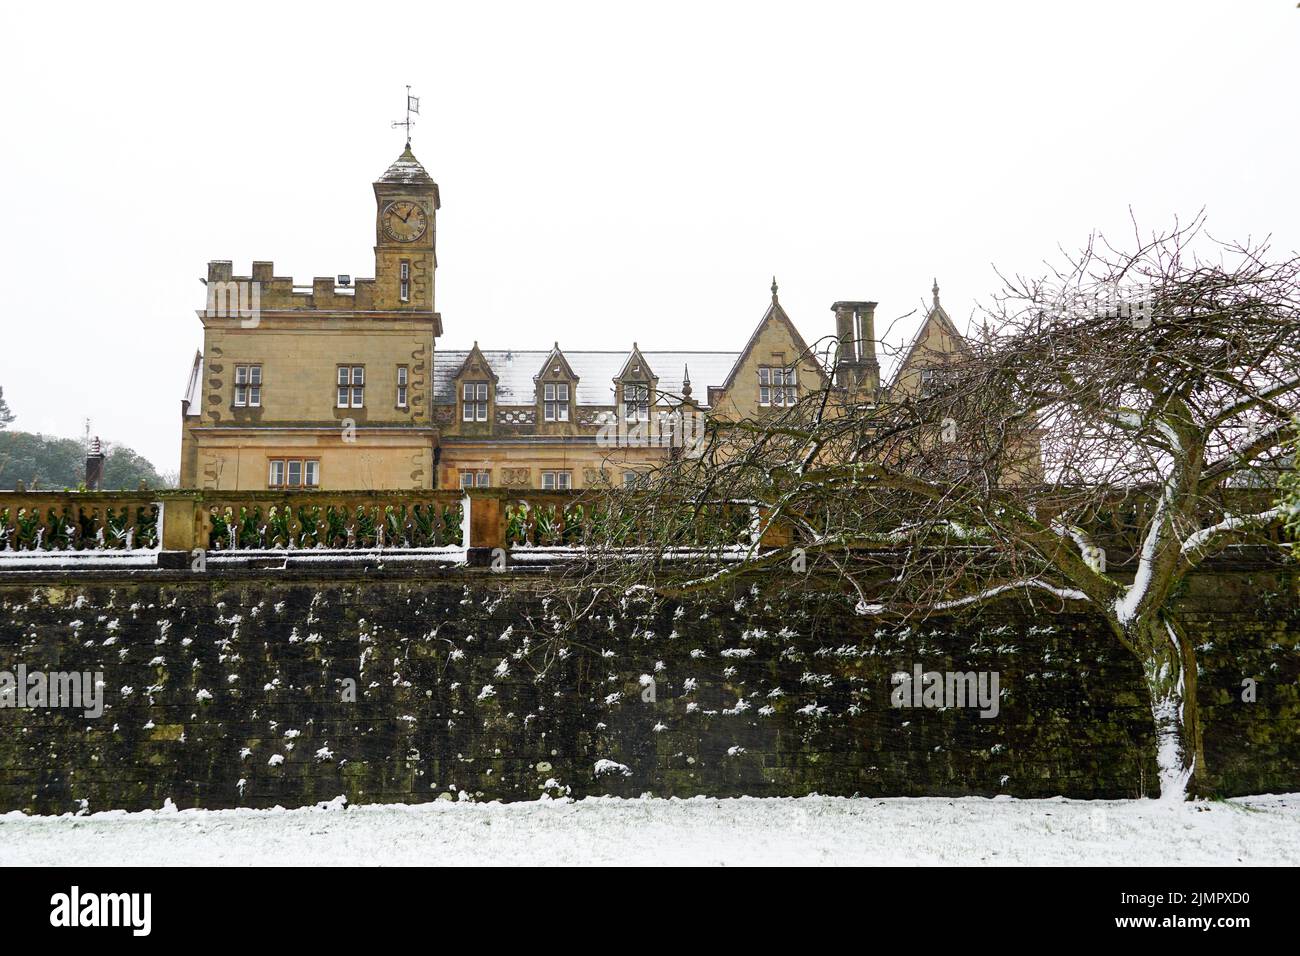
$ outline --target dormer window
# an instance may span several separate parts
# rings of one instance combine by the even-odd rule
[[[623,390],[624,420],[630,423],[649,421],[649,386],[645,383],[624,383]]]
[[[462,422],[486,422],[488,418],[488,383],[484,381],[471,381],[463,383],[462,391]]]
[[[567,422],[569,418],[569,384],[562,383],[544,383],[543,388],[543,420],[550,422]]]

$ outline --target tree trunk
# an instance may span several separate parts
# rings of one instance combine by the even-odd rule
[[[1177,801],[1208,795],[1201,722],[1197,698],[1198,666],[1193,645],[1171,618],[1162,615],[1137,625],[1128,634],[1128,640],[1142,662],[1154,721],[1161,799]]]

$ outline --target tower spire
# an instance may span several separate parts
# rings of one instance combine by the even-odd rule
[[[774,275],[772,279],[771,289],[772,299],[774,303],[778,301],[778,284]]]
[[[932,288],[933,306],[936,310],[940,307],[939,298],[939,287],[936,276]]]

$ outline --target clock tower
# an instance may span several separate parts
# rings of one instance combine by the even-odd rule
[[[407,310],[419,312],[433,312],[436,262],[436,213],[440,205],[438,186],[415,157],[408,143],[404,151],[374,185],[377,207],[375,256],[375,308],[382,310]]]

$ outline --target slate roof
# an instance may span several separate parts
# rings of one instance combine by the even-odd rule
[[[658,382],[659,391],[680,395],[684,368],[689,368],[693,399],[701,404],[706,400],[708,386],[719,386],[725,381],[740,356],[738,352],[640,351]],[[532,405],[536,400],[534,376],[540,373],[552,350],[480,350],[498,378],[495,398],[499,405]],[[614,380],[626,364],[631,351],[571,351],[562,349],[562,354],[578,377],[576,400],[579,406],[613,406],[615,402]],[[456,399],[453,379],[471,351],[437,349],[433,358],[434,404],[454,404]]]
[[[415,157],[408,144],[402,153],[381,177],[378,181],[382,183],[393,183],[427,185],[435,184],[433,180]]]

